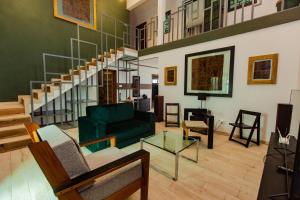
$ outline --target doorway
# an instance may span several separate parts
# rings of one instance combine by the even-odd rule
[[[137,26],[136,27],[136,50],[144,49],[147,48],[147,22],[145,22],[141,24]]]
[[[109,104],[113,104],[117,103],[117,91],[116,70],[104,69],[106,70],[103,70],[99,71],[99,85],[101,85],[102,83],[102,73],[103,71],[103,87],[99,87],[99,103],[100,105]]]

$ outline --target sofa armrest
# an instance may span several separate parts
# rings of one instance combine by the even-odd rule
[[[102,138],[106,136],[106,131],[107,127],[106,123],[99,121],[101,122],[96,122],[92,120],[87,117],[79,117],[78,121],[79,131],[79,141],[81,142],[88,141],[99,138]]]
[[[135,111],[135,118],[146,122],[155,123],[155,114],[152,112],[151,112]]]
[[[90,140],[91,141],[82,142],[78,144],[82,147],[83,147],[94,144],[106,141],[110,141],[111,147],[115,147],[116,145],[116,136],[114,135],[109,135],[107,136],[102,138]]]

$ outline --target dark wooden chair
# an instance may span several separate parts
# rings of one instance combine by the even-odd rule
[[[250,143],[251,142],[256,143],[254,144],[260,145],[260,123],[261,113],[257,112],[248,111],[244,110],[240,110],[235,122],[236,123],[229,123],[233,128],[229,138],[230,141],[234,141],[238,143],[243,145],[248,148]],[[255,117],[254,121],[252,125],[248,125],[243,122],[243,116],[245,115],[250,115]],[[233,138],[236,128],[239,128],[239,139],[242,140],[246,140],[246,143],[244,143],[240,141]],[[244,128],[245,129],[251,130],[250,131],[248,138],[244,137],[243,132]],[[252,141],[252,137],[254,133],[255,129],[257,134],[257,139],[256,141]]]
[[[131,154],[126,154],[117,148],[113,147],[84,156],[76,150],[77,146],[73,144],[74,140],[70,138],[55,126],[50,126],[37,130],[41,141],[29,145],[30,150],[46,177],[52,187],[55,194],[59,200],[88,200],[92,199],[119,200],[127,198],[139,189],[141,190],[141,200],[148,200],[149,164],[149,159],[150,155],[147,151],[141,150]],[[111,135],[105,138],[100,138],[80,144],[80,146],[90,145],[99,142],[111,141],[112,146],[115,144],[115,137]],[[88,167],[82,172],[82,167]],[[70,160],[73,166],[70,167]],[[81,169],[80,174],[78,169]],[[125,186],[120,186],[121,183]]]

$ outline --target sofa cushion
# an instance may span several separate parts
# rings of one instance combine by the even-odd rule
[[[67,173],[71,179],[90,171],[90,169],[80,149],[80,148],[74,140],[55,125],[51,125],[43,128],[38,129],[38,133],[40,137],[43,141],[47,141],[55,153],[57,157],[60,161]]]
[[[140,135],[142,135],[148,131],[151,130],[151,124],[140,120],[134,119],[130,120],[129,120],[117,123],[111,124],[108,125],[108,129],[111,134],[116,135],[117,139],[117,144],[118,142],[118,141],[122,141],[126,140],[130,138],[137,137]]]
[[[98,121],[102,121],[108,123],[114,123],[132,119],[134,118],[134,114],[133,105],[130,103],[119,103],[121,104],[117,104],[98,106],[90,106],[86,108],[87,110],[87,116],[96,122]]]
[[[140,160],[125,166],[102,177],[98,178],[94,184],[90,187],[80,192],[80,194],[84,200],[94,200],[105,199],[114,193],[120,190],[131,183],[138,179],[142,177],[142,170]],[[86,156],[87,163],[88,163],[91,169],[94,169],[114,161],[123,157],[127,155],[126,153],[116,148],[112,147]]]

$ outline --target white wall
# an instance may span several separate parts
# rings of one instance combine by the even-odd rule
[[[130,16],[131,34],[131,41],[133,46],[135,47],[136,39],[136,26],[137,26],[145,22],[149,23],[152,20],[150,19],[157,16],[157,0],[147,0],[146,2],[134,9],[130,12]],[[148,47],[153,46],[150,44],[153,44],[152,40],[148,42]],[[148,31],[148,37],[150,37],[149,33]],[[149,29],[151,28],[149,27],[148,27]]]
[[[240,108],[244,109],[261,112],[264,116],[262,120],[263,131],[262,140],[269,140],[270,134],[274,130],[276,117],[276,109],[278,103],[289,103],[291,89],[299,88],[300,69],[300,42],[299,38],[300,28],[300,21],[290,23],[226,38],[172,50],[146,56],[140,58],[159,57],[159,68],[160,82],[163,83],[164,66],[178,66],[178,86],[165,86],[160,83],[160,94],[165,97],[165,102],[179,102],[183,113],[183,108],[197,108],[200,104],[196,97],[188,96],[184,96],[184,66],[185,54],[193,53],[235,45],[236,48],[235,57],[233,91],[233,98],[209,97],[207,101],[207,108],[211,110],[215,116],[215,122],[218,123],[220,119],[225,121],[224,125],[219,128],[220,131],[230,132],[231,128],[227,124],[234,121]],[[247,85],[248,58],[252,56],[268,54],[279,53],[279,64],[277,81],[277,85]]]
[[[130,10],[131,10],[144,3],[146,0],[127,0],[127,9]]]

